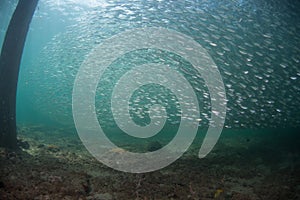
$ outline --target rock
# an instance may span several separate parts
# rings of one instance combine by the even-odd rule
[[[161,148],[162,148],[161,142],[160,144],[158,141],[153,141],[148,144],[146,149],[148,150],[146,151],[151,151],[149,152],[155,151]]]
[[[36,147],[38,148],[42,148],[46,146],[44,144],[40,144]]]
[[[59,151],[60,151],[60,150],[59,146],[51,144],[47,146],[47,150],[51,152],[55,153]]]
[[[26,141],[18,140],[17,143],[18,146],[24,149],[29,149],[30,147],[29,143]]]
[[[113,198],[111,194],[107,193],[97,193],[99,194],[95,194],[92,196],[87,197],[87,200],[112,200]]]
[[[0,188],[4,188],[5,186],[3,182],[1,180],[0,182]]]

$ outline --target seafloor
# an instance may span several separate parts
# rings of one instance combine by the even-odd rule
[[[161,170],[144,174],[133,174],[116,171],[107,167],[96,160],[87,152],[75,132],[71,135],[66,129],[52,129],[36,126],[19,127],[19,143],[22,149],[18,151],[10,151],[0,148],[0,199],[43,200],[49,199],[53,200],[70,199],[108,200],[113,199],[139,199],[143,200],[158,199],[195,199],[206,200],[210,199],[251,200],[300,200],[300,137],[295,131],[288,129],[264,132],[255,130],[239,131],[224,131],[218,143],[210,154],[204,159],[197,159],[198,146],[190,148],[185,155],[169,166]],[[122,153],[121,150],[114,153]]]

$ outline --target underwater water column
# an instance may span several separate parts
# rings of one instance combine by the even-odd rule
[[[2,46],[0,60],[0,146],[10,148],[17,148],[16,116],[16,96],[18,79],[20,64],[21,60],[26,37],[32,17],[38,2],[38,0],[19,0],[19,1],[8,26],[3,44]]]

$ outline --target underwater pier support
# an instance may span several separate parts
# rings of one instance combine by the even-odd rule
[[[0,146],[3,147],[15,149],[17,148],[16,107],[16,99],[18,78],[20,65],[24,46],[26,37],[32,17],[37,6],[38,0],[19,0],[19,1],[13,14],[6,32],[5,38],[2,46],[0,58]]]

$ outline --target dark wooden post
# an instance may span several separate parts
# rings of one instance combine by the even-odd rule
[[[18,77],[20,64],[22,56],[24,44],[31,20],[38,2],[38,0],[19,0],[18,4],[14,12],[9,24],[2,47],[0,59],[0,146],[10,148],[17,148],[16,116],[16,97]]]

